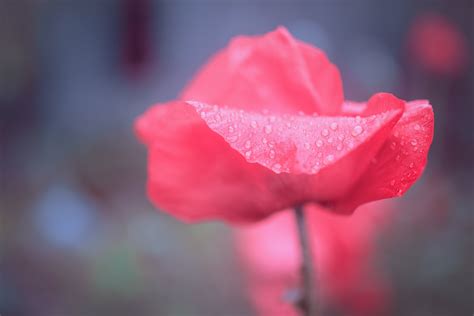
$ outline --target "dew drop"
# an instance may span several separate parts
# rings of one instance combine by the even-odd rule
[[[268,142],[266,138],[263,138],[262,141],[263,144],[267,144],[267,142]]]
[[[230,136],[226,138],[227,141],[232,143],[237,141],[238,140],[238,136]]]
[[[401,155],[397,155],[395,159],[397,160],[395,161],[399,161],[401,157],[399,156]]]
[[[270,150],[269,153],[269,155],[271,159],[275,158],[275,151],[274,150]]]
[[[360,116],[356,116],[355,118],[355,122],[358,123],[362,122],[361,121],[361,117]]]
[[[321,135],[325,137],[329,135],[329,130],[328,129],[324,129],[321,131]]]
[[[248,150],[250,151],[246,151],[245,154],[246,158],[250,158],[250,157],[252,153],[252,151]]]
[[[251,143],[248,139],[245,143],[245,148],[249,149],[251,147]]]
[[[215,120],[217,121],[221,121],[222,118],[221,118],[220,114],[216,114],[215,116]]]
[[[418,151],[418,147],[415,146],[413,149],[414,152],[417,152]]]
[[[359,125],[358,125],[354,127],[351,134],[354,136],[357,136],[361,134],[363,130],[363,128]]]
[[[282,166],[278,163],[277,163],[275,164],[274,164],[272,168],[273,170],[274,171],[278,173],[281,171]]]
[[[205,119],[206,117],[206,112],[201,112],[200,114],[201,118]]]
[[[264,130],[266,134],[270,134],[272,131],[272,126],[270,125],[266,125],[264,129]]]
[[[338,139],[341,141],[343,141],[345,137],[344,134],[340,134],[339,136],[338,134]]]
[[[229,126],[228,130],[229,130],[230,133],[233,133],[235,130],[233,126]]]
[[[395,180],[391,180],[390,183],[391,186],[394,186],[395,184]]]
[[[418,145],[417,144],[417,140],[416,139],[412,139],[410,143],[414,146]]]
[[[251,123],[251,127],[253,128],[257,128],[257,122],[256,121],[252,121]]]
[[[336,148],[338,151],[341,151],[343,147],[343,145],[342,144],[338,144]]]
[[[397,146],[396,142],[391,142],[390,147],[393,151],[394,150],[396,149],[396,144]]]
[[[421,127],[419,124],[416,124],[414,127],[415,130],[418,131],[422,128]]]
[[[330,154],[331,155],[326,156],[326,163],[330,163],[330,162],[334,161],[334,155]]]
[[[304,148],[306,149],[310,149],[310,144],[308,143],[304,143]]]
[[[316,143],[317,148],[318,147],[322,147],[323,143],[323,141],[321,140],[317,140]]]
[[[414,163],[413,162],[409,164],[409,168],[413,168],[414,167]]]
[[[338,126],[339,125],[335,122],[333,122],[330,124],[330,128],[334,131],[337,130]]]

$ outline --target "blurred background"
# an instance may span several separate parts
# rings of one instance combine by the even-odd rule
[[[406,100],[425,98],[430,100],[435,112],[435,136],[425,176],[403,197],[390,202],[390,219],[374,236],[370,262],[384,277],[386,307],[379,315],[472,315],[474,311],[473,234],[473,131],[474,79],[473,70],[474,4],[473,0],[377,1],[324,0],[304,1],[92,0],[0,0],[0,161],[1,171],[0,208],[0,312],[1,316],[164,315],[262,315],[249,285],[248,262],[241,259],[241,245],[232,228],[220,223],[185,225],[155,210],[145,196],[146,150],[132,135],[133,120],[151,104],[173,99],[212,53],[226,45],[230,38],[238,34],[262,34],[284,24],[296,37],[322,48],[341,70],[346,98],[361,101],[380,91],[392,92]],[[357,315],[344,307],[345,300],[324,303],[328,315]],[[335,262],[334,273],[339,273],[337,265],[351,266],[350,258]],[[288,315],[284,310],[273,309],[272,315]],[[355,292],[367,285],[354,284]]]

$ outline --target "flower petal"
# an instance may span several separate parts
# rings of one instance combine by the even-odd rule
[[[300,111],[309,114],[316,112],[323,114],[333,115],[338,112],[343,101],[343,94],[341,78],[337,67],[331,64],[323,52],[318,49],[294,39],[285,28],[279,27],[274,31],[262,36],[247,37],[243,36],[234,38],[227,48],[216,54],[198,74],[182,95],[182,99],[189,100],[197,100],[210,104],[224,104],[245,110],[256,111],[271,107],[273,112],[280,113],[296,113]]]
[[[155,205],[183,220],[190,221],[215,218],[219,218],[232,222],[242,222],[258,220],[283,208],[288,199],[281,198],[284,188],[274,183],[273,172],[257,164],[249,164],[238,152],[233,149],[217,134],[210,130],[192,107],[182,102],[172,102],[167,104],[154,106],[137,120],[135,127],[138,136],[149,148],[148,178],[148,195]]]
[[[379,94],[371,98],[362,117],[331,117],[296,115],[272,115],[203,104],[198,102],[190,102],[210,128],[221,136],[250,163],[256,163],[269,169],[280,175],[273,183],[282,183],[286,189],[284,198],[287,207],[306,202],[320,202],[338,198],[344,195],[359,178],[383,144],[402,114],[404,102],[389,94]]]
[[[191,101],[187,102],[195,107],[197,111],[212,130],[224,137],[229,144],[246,158],[248,162],[256,162],[278,173],[283,172],[294,174],[316,174],[326,166],[334,164],[358,147],[365,143],[373,140],[378,133],[385,131],[386,137],[401,115],[404,106],[403,102],[388,94],[383,96],[377,95],[369,102],[370,106],[362,113],[365,116],[347,117],[295,115],[271,115],[267,113],[248,112],[231,108]],[[382,128],[388,124],[390,128],[387,132]]]
[[[421,175],[427,162],[427,154],[433,138],[434,126],[434,117],[431,105],[425,100],[408,102],[403,116],[394,128],[392,133],[376,156],[351,193],[342,200],[337,202],[332,205],[337,212],[350,213],[358,206],[366,202],[403,195]]]

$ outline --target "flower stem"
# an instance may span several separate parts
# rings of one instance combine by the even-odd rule
[[[313,305],[314,290],[313,292],[314,270],[313,263],[307,224],[306,222],[303,205],[300,205],[294,208],[301,252],[301,294],[300,299],[297,305],[301,310],[303,316],[316,316],[315,308]]]

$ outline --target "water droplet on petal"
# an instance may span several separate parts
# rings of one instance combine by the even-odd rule
[[[358,136],[359,135],[363,132],[363,128],[359,125],[356,125],[353,129],[351,134],[354,136]]]
[[[245,143],[245,148],[249,149],[251,147],[251,143],[248,139]]]
[[[336,149],[339,151],[341,151],[343,147],[343,145],[342,144],[338,144]]]
[[[251,158],[250,157],[252,153],[252,151],[248,150],[250,151],[246,151],[245,153],[245,157],[247,158]]]
[[[390,147],[393,151],[394,150],[396,149],[396,144],[397,146],[396,142],[391,142]]]
[[[272,168],[273,170],[274,171],[278,173],[281,171],[282,166],[278,163],[277,163],[275,164],[274,164]]]
[[[418,131],[422,128],[421,127],[419,124],[416,124],[414,127],[415,130]]]
[[[417,145],[417,140],[416,139],[412,139],[410,143],[414,146]]]
[[[264,130],[266,134],[270,134],[272,131],[272,126],[270,125],[266,125],[264,129]]]
[[[339,125],[335,122],[333,122],[330,124],[330,128],[335,131],[336,129],[337,131],[338,126]]]
[[[399,156],[401,155],[397,155],[395,159],[397,160],[395,161],[399,161],[401,157]]]
[[[251,124],[252,128],[257,128],[257,122],[256,121],[252,121]]]
[[[356,116],[355,118],[355,122],[358,123],[362,122],[361,121],[361,117],[360,116]]]
[[[268,142],[266,138],[263,138],[262,141],[262,143],[267,144],[267,142]]]
[[[202,119],[203,117],[203,120],[206,116],[206,112],[201,112],[200,115]]]
[[[316,143],[317,148],[318,147],[322,147],[323,143],[323,141],[321,140],[317,140]]]
[[[238,136],[230,136],[226,138],[227,141],[232,143],[237,141],[238,140]]]
[[[329,130],[328,129],[324,129],[321,131],[321,135],[325,137],[329,135]]]
[[[414,167],[414,163],[412,161],[409,165],[409,168],[413,168]]]
[[[395,180],[391,180],[390,183],[391,186],[394,186],[395,184]]]
[[[304,143],[304,148],[306,149],[310,149],[310,144],[308,143]]]
[[[334,161],[334,155],[330,154],[331,155],[326,156],[325,162],[328,163],[329,163],[333,161]]]
[[[343,141],[345,137],[344,134],[339,134],[338,137],[338,139],[342,141],[342,139]]]
[[[269,155],[271,159],[275,158],[275,151],[274,150],[270,150],[269,153]]]
[[[235,130],[233,126],[229,126],[228,130],[229,130],[230,133],[233,133]]]

